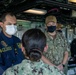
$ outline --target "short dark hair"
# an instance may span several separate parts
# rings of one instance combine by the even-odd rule
[[[39,29],[30,29],[28,30],[23,34],[22,39],[22,44],[26,51],[25,51],[27,56],[31,59],[30,60],[36,61],[40,59],[42,55],[43,50],[44,52],[44,48],[46,45],[46,37],[44,33]]]
[[[11,12],[6,12],[8,13],[4,13],[1,17],[1,21],[4,22],[7,15],[14,16],[16,16]]]

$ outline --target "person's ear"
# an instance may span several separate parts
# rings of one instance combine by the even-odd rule
[[[3,29],[3,22],[0,22],[0,25]]]
[[[47,43],[46,46],[44,48],[44,52],[47,52],[48,48],[48,47]]]
[[[25,53],[25,49],[21,43],[21,49],[23,53]]]
[[[45,25],[45,29],[47,30],[47,25]]]

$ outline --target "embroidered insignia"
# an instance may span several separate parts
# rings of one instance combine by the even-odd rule
[[[1,44],[6,47],[8,45],[3,41],[1,41]]]

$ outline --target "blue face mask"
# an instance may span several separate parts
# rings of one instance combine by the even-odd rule
[[[56,26],[47,26],[47,31],[50,32],[54,32],[56,30]]]

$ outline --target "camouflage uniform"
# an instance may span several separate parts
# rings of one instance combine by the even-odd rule
[[[65,51],[69,51],[69,50],[66,39],[64,37],[62,34],[62,33],[57,32],[56,37],[54,39],[51,37],[50,36],[46,31],[45,35],[46,34],[48,46],[48,50],[45,54],[44,52],[44,56],[48,58],[51,62],[52,63],[56,65],[57,66],[62,63],[64,57],[64,53]]]
[[[59,71],[56,67],[50,66],[49,65],[42,62],[41,60],[37,62],[33,62],[29,60],[25,60],[27,59],[23,60],[21,64],[19,64],[7,69],[3,74],[4,75],[65,75],[63,73]]]

